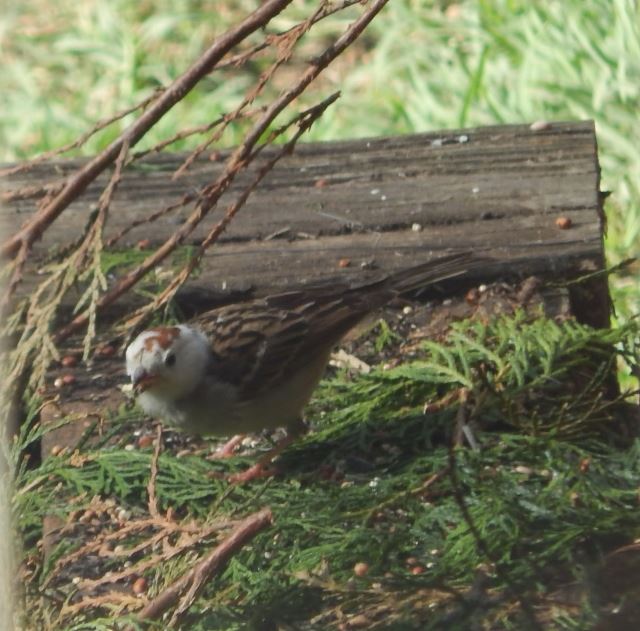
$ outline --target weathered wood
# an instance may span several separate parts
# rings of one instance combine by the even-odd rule
[[[189,286],[214,295],[252,288],[259,294],[334,276],[362,278],[376,269],[392,270],[420,262],[450,250],[475,250],[496,257],[496,265],[481,271],[482,279],[533,274],[570,276],[598,269],[603,265],[602,218],[595,133],[593,122],[557,123],[535,131],[525,124],[362,140],[298,145],[296,153],[281,160],[234,220],[227,233],[209,251],[200,274]],[[220,173],[225,152],[198,160],[182,179],[172,180],[171,175],[185,156],[166,154],[146,159],[127,171],[112,205],[106,237],[116,234],[130,223],[179,200],[185,192],[203,187]],[[42,253],[77,236],[106,181],[106,176],[101,178],[50,227],[36,251]],[[61,178],[83,162],[71,160],[43,164],[4,180],[4,192]],[[183,209],[152,224],[136,228],[123,239],[122,246],[130,246],[143,238],[155,244],[165,239],[191,210]],[[2,211],[7,231],[15,228],[34,211],[33,199],[7,202]],[[225,207],[249,179],[249,174],[242,174],[217,209],[194,234],[191,242],[197,243],[220,218]],[[555,222],[560,216],[572,220],[570,229],[560,229]]]
[[[355,141],[303,145],[276,166],[204,260],[201,271],[183,295],[193,311],[217,297],[227,301],[234,292],[251,290],[255,295],[338,276],[365,279],[368,275],[412,265],[452,250],[473,250],[491,255],[496,261],[465,280],[485,283],[503,277],[526,276],[571,277],[603,267],[602,218],[594,123],[558,123],[534,132],[527,126],[507,126]],[[116,410],[125,399],[116,386],[125,381],[121,357],[98,358],[92,366],[53,367],[48,380],[50,386],[56,376],[74,377],[71,385],[48,389],[40,420],[47,426],[66,416],[71,422],[45,434],[41,443],[43,458],[64,448],[74,449],[93,422],[105,423],[108,410]],[[571,306],[563,289],[527,291],[526,284],[497,284],[479,292],[475,301],[461,296],[413,309],[412,316],[388,306],[386,316],[396,325],[406,317],[404,347],[441,334],[452,319],[471,316],[484,318],[523,307],[538,312],[542,305],[554,316],[569,317]],[[170,179],[184,157],[169,153],[151,158],[127,171],[112,205],[106,237],[116,234],[132,222],[179,200],[185,193],[213,181],[221,171],[224,152],[198,161],[183,179]],[[34,251],[38,256],[77,237],[106,182],[107,176],[101,178],[52,225]],[[62,178],[84,162],[73,160],[45,163],[0,183],[6,192]],[[190,212],[184,210],[130,232],[120,245],[130,247],[143,237],[155,245],[165,239]],[[599,279],[581,290],[594,292],[582,318],[603,326],[609,318],[606,282]],[[7,201],[1,211],[5,234],[14,230],[35,210],[33,200]],[[224,207],[250,179],[245,173],[190,242],[198,243],[222,215]],[[27,292],[35,285],[35,264],[20,291]],[[559,216],[571,220],[571,228],[562,231],[555,223]],[[69,339],[65,352],[80,352]],[[126,306],[137,299],[132,292]]]

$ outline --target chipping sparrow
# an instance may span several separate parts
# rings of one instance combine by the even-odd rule
[[[148,414],[159,417],[191,433],[224,436],[286,426],[291,437],[302,429],[302,411],[322,376],[333,348],[347,332],[366,316],[398,295],[462,274],[481,260],[468,252],[448,256],[389,275],[379,280],[353,288],[340,284],[314,286],[225,307],[206,312],[189,325],[161,326],[142,332],[126,349],[126,368],[141,406]],[[261,460],[254,473],[263,465]]]

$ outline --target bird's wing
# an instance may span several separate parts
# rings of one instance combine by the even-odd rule
[[[482,261],[469,253],[461,253],[441,258],[353,288],[343,283],[324,284],[270,296],[263,299],[216,309],[201,316],[198,324],[211,340],[213,355],[210,370],[216,378],[236,386],[248,398],[272,386],[314,360],[321,354],[325,354],[353,327],[369,313],[383,305],[399,293],[411,291],[460,274]]]
[[[218,379],[236,386],[248,398],[268,389],[316,358],[319,354],[328,352],[350,328],[354,326],[370,309],[363,310],[359,304],[350,305],[345,297],[322,291],[301,291],[277,295],[261,300],[217,309],[201,316],[196,324],[210,338],[213,356],[209,372]]]

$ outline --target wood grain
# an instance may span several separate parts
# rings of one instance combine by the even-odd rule
[[[250,289],[259,294],[336,276],[360,279],[381,270],[392,270],[418,263],[452,250],[472,250],[492,255],[497,261],[479,274],[484,280],[533,274],[571,277],[603,266],[603,217],[599,188],[599,170],[594,124],[590,122],[554,123],[536,132],[524,124],[360,140],[303,144],[276,166],[206,257],[200,274],[186,290],[221,297]],[[187,175],[174,181],[170,176],[186,156],[171,153],[147,158],[128,169],[112,205],[106,236],[114,235],[130,223],[179,200],[187,192],[200,189],[220,172],[226,152],[216,152],[197,161]],[[106,176],[97,182],[52,225],[35,251],[41,254],[78,236],[106,181]],[[78,159],[41,164],[1,183],[5,192],[62,178],[84,162]],[[164,240],[186,216],[191,208],[184,208],[151,224],[134,229],[119,245],[130,247],[141,239],[149,239],[152,246]],[[6,233],[16,229],[34,209],[34,199],[6,202],[1,210]],[[243,173],[206,222],[194,233],[192,242],[198,244],[251,175]],[[563,230],[555,224],[559,216],[571,219],[571,227]],[[265,149],[264,160],[272,153]]]

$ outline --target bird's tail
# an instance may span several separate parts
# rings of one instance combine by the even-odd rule
[[[438,258],[416,266],[403,269],[390,275],[387,279],[388,286],[399,293],[405,293],[415,291],[426,287],[432,284],[461,275],[480,264],[485,259],[470,252],[463,252]]]

